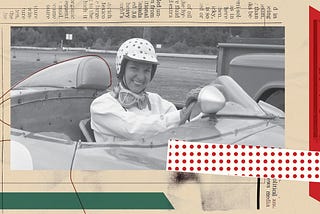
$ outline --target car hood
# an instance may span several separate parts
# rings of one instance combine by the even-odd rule
[[[241,115],[226,115],[215,118],[206,117],[196,121],[191,122],[179,127],[171,129],[165,133],[162,133],[154,137],[154,139],[168,139],[172,138],[189,141],[198,142],[230,144],[261,145],[266,146],[280,147],[280,148],[284,147],[284,120],[279,118],[269,119],[262,119],[259,117],[250,117],[252,116],[245,117]],[[261,139],[258,141],[253,140],[256,138],[260,138],[261,135],[266,135],[265,139]],[[275,141],[269,141],[275,136]]]
[[[284,148],[284,129],[282,125],[284,121],[281,119],[275,119],[271,120],[267,119],[227,117],[217,119],[205,118],[185,124],[182,126],[168,130],[153,137],[142,141],[129,141],[109,143],[79,143],[63,139],[63,137],[48,137],[48,135],[37,133],[31,133],[24,131],[13,129],[11,133],[11,140],[19,142],[26,146],[31,154],[33,161],[34,169],[72,169],[90,170],[131,169],[165,169],[167,152],[167,143],[169,139],[176,139],[208,143],[225,144],[259,145],[264,146]]]

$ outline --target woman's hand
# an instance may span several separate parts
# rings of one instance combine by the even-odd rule
[[[198,100],[198,96],[200,92],[203,87],[203,86],[190,90],[188,93],[187,92],[185,105],[187,108],[190,104],[190,103],[194,102]]]
[[[180,122],[179,126],[180,125],[184,124],[187,120],[189,120],[193,107],[196,102],[196,101],[192,102],[191,102],[188,107],[184,107],[184,108],[180,110]]]
[[[198,96],[200,92],[203,87],[203,86],[190,90],[187,94],[186,99],[185,106],[184,108],[180,110],[180,125],[185,123],[188,120],[190,120],[190,116],[195,105],[196,105],[198,98]]]

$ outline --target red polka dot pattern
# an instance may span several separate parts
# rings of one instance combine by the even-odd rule
[[[177,171],[203,173],[211,174],[230,175],[234,175],[250,177],[260,177],[277,178],[285,180],[298,180],[305,181],[320,182],[320,171],[319,166],[320,156],[318,151],[304,151],[284,149],[271,148],[259,146],[231,145],[188,142],[176,140],[169,140],[167,160],[167,170],[172,171]]]

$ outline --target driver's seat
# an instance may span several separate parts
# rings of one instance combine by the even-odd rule
[[[84,119],[79,122],[79,126],[81,131],[85,138],[87,142],[95,142],[94,133],[92,129],[91,128],[91,124],[90,126],[91,119],[89,118],[85,119]]]

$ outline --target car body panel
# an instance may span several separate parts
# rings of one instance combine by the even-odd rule
[[[228,75],[237,81],[237,83],[244,87],[247,93],[256,100],[259,100],[262,94],[268,90],[277,88],[280,89],[284,89],[284,53],[275,53],[271,54],[261,53],[256,54],[247,54],[238,56],[234,58],[230,61],[229,71]],[[250,77],[250,80],[255,80],[249,82],[248,77]]]
[[[189,141],[193,141],[209,143],[233,144],[271,146],[284,148],[284,129],[273,122],[274,120],[240,119],[236,117],[232,118],[228,118],[212,119],[207,117],[196,121],[191,122],[179,127],[170,129],[151,138],[142,141],[120,142],[112,142],[95,143],[87,145],[86,142],[80,142],[75,157],[73,169],[91,170],[140,169],[151,169],[164,170],[165,168],[167,153],[167,143],[169,139],[179,139]],[[34,161],[34,169],[62,169],[66,170],[70,169],[75,148],[78,142],[66,139],[64,134],[60,133],[41,133],[37,134],[19,130],[15,130],[11,135],[11,139],[24,144],[30,151]],[[52,138],[48,138],[51,134]]]

